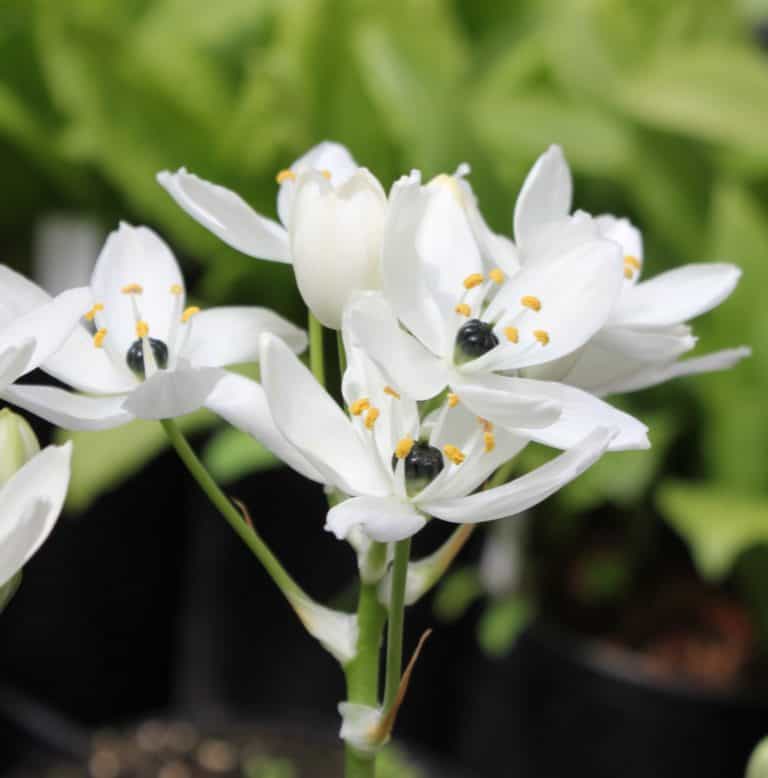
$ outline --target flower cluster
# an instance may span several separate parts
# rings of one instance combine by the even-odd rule
[[[88,288],[73,289],[54,298],[9,268],[0,268],[0,389],[3,399],[68,429],[105,429],[137,419],[169,419],[205,406],[258,439],[298,472],[339,492],[325,525],[338,537],[390,542],[411,536],[433,517],[456,523],[482,522],[516,514],[540,502],[589,467],[605,452],[648,447],[646,426],[604,401],[605,394],[644,388],[679,375],[727,368],[749,352],[740,348],[680,361],[695,344],[688,321],[722,302],[736,286],[740,270],[729,264],[695,264],[641,282],[643,251],[641,233],[626,219],[572,210],[572,178],[561,149],[553,146],[540,157],[525,180],[514,208],[514,239],[492,232],[481,214],[464,165],[425,184],[416,170],[396,181],[389,192],[339,144],[323,142],[277,175],[279,223],[257,213],[236,194],[184,170],[159,173],[159,182],[186,212],[231,246],[253,257],[292,264],[299,289],[311,312],[323,326],[340,331],[346,360],[342,409],[299,358],[307,343],[306,333],[267,309],[249,306],[202,309],[186,303],[184,281],[171,250],[151,229],[122,224],[105,242]],[[562,451],[543,466],[492,488],[483,488],[493,474],[532,441]],[[37,366],[71,389],[14,382]],[[225,369],[231,364],[260,361],[261,384]]]

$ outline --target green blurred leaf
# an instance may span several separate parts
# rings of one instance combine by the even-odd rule
[[[491,656],[502,656],[508,653],[517,637],[529,622],[532,614],[531,602],[522,594],[512,594],[500,599],[491,601],[482,616],[478,624],[478,639],[482,648]]]
[[[478,571],[472,567],[465,566],[456,568],[447,574],[440,583],[433,601],[433,610],[437,618],[445,622],[451,622],[460,618],[469,606],[483,594],[483,588],[479,578]]]
[[[10,580],[0,587],[0,614],[3,612],[15,594],[17,592],[22,580],[22,572],[20,569]]]
[[[223,484],[228,484],[246,475],[280,466],[280,460],[252,437],[234,428],[226,427],[215,434],[204,449],[203,456],[204,463],[216,480]]]
[[[658,495],[658,503],[666,520],[675,528],[689,546],[698,569],[704,577],[714,580],[720,580],[730,572],[740,554],[758,544],[768,543],[768,497],[751,497],[706,485],[677,482],[663,484]]]

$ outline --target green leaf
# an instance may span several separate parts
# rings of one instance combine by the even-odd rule
[[[520,594],[513,594],[491,602],[483,614],[478,625],[478,639],[481,646],[487,653],[493,656],[502,656],[508,653],[516,639],[525,626],[529,623],[532,612],[531,604],[527,597]]]
[[[483,589],[476,568],[465,566],[455,569],[446,575],[440,584],[433,601],[433,610],[437,618],[445,622],[451,622],[460,618],[471,604],[483,594]]]
[[[73,440],[73,449],[71,475],[66,507],[75,512],[84,511],[100,496],[116,487],[125,480],[136,474],[151,460],[167,448],[169,444],[161,425],[157,422],[137,420],[116,429],[101,431],[57,431],[58,441]],[[207,411],[199,411],[177,420],[184,433],[194,433],[215,424],[215,417]]]
[[[2,613],[10,602],[20,586],[22,578],[22,572],[20,569],[13,577],[2,586],[0,586],[0,613]]]
[[[203,456],[204,463],[216,480],[223,484],[228,484],[247,475],[280,466],[282,462],[265,447],[250,436],[236,429],[228,427],[216,433],[204,449]]]
[[[706,578],[716,581],[721,579],[729,573],[741,553],[759,544],[768,543],[768,497],[750,496],[707,485],[677,482],[663,484],[658,495],[658,503],[666,520],[675,528],[689,546],[699,572]]]

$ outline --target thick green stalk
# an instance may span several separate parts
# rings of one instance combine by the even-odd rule
[[[325,373],[324,360],[323,337],[323,326],[309,309],[308,314],[309,348],[309,354],[310,368],[317,381],[323,386],[325,386]]]
[[[222,491],[200,461],[174,420],[168,419],[161,422],[170,441],[188,470],[212,503],[257,558],[273,581],[286,597],[293,608],[298,600],[309,601],[308,597],[285,569],[255,530],[247,523],[242,515]]]
[[[386,667],[386,678],[383,711],[388,711],[395,701],[401,678],[403,633],[405,602],[405,591],[411,546],[411,539],[407,538],[395,544],[394,556],[391,577],[391,588],[388,623]]]

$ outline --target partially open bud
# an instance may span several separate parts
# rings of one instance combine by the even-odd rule
[[[31,427],[25,419],[7,408],[0,410],[0,487],[28,461],[40,451],[39,443]]]
[[[768,778],[768,737],[765,737],[756,747],[751,756],[748,764],[745,778]]]
[[[377,179],[367,169],[361,168],[338,187],[320,172],[312,170],[299,174],[291,213],[290,232],[291,251],[298,288],[305,302],[317,319],[328,328],[340,329],[343,308],[353,291],[380,289],[380,248],[387,203],[386,195]]]

